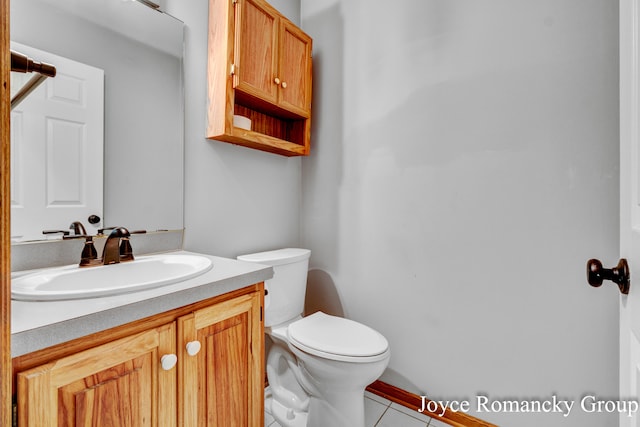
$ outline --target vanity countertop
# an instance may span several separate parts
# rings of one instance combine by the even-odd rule
[[[270,279],[273,275],[272,267],[225,258],[205,255],[213,261],[213,268],[201,275],[178,283],[141,291],[106,297],[58,301],[46,301],[30,302],[13,300],[11,307],[11,356],[15,357],[94,333],[217,296]],[[176,251],[175,254],[194,254],[186,251]]]

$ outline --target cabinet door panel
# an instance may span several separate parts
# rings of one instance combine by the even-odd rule
[[[305,117],[310,117],[311,101],[312,72],[311,59],[312,41],[307,35],[287,21],[282,20],[280,35],[280,73],[282,81],[280,92],[280,105]]]
[[[46,425],[55,427],[70,426],[132,426],[176,426],[176,403],[165,403],[176,401],[176,369],[165,371],[160,368],[159,361],[162,354],[175,353],[175,323],[90,349],[18,374],[18,394],[21,398],[18,403],[19,426],[39,426]],[[159,396],[158,386],[162,386],[162,397]]]
[[[180,370],[184,412],[184,425],[196,427],[250,427],[263,425],[263,403],[262,350],[263,330],[260,316],[261,298],[260,293],[254,293],[199,310],[192,315],[178,319],[178,340],[183,349],[189,341],[198,340],[203,347],[196,356],[179,358],[182,362]]]
[[[58,413],[59,426],[93,426],[97,427],[106,426],[151,426],[152,410],[151,394],[144,392],[152,387],[150,383],[152,363],[150,353],[144,355],[61,387],[58,392],[60,409]]]
[[[238,3],[236,12],[237,16],[236,50],[236,74],[238,78],[236,90],[272,103],[276,103],[278,86],[274,82],[277,65],[276,61],[277,45],[277,16],[271,11],[257,2],[250,0],[243,0]]]
[[[202,396],[207,402],[199,408],[206,412],[207,426],[248,426],[248,381],[250,374],[247,337],[248,325],[247,313],[243,313],[198,331],[198,339],[205,344],[206,352],[206,359],[202,358],[201,368],[204,373],[201,379],[206,384],[207,396]]]

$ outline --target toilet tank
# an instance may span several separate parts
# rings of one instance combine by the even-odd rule
[[[265,297],[265,327],[278,325],[302,315],[304,308],[306,289],[306,283],[310,253],[309,249],[288,248],[237,256],[238,260],[272,266],[274,271],[274,277],[264,282],[267,293]]]

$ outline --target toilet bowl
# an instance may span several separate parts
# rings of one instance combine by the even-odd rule
[[[369,327],[355,321],[318,312],[302,318],[306,285],[306,278],[310,251],[303,249],[283,249],[255,254],[239,256],[239,260],[270,265],[274,267],[274,277],[264,284],[268,292],[265,298],[265,331],[272,339],[273,343],[267,357],[266,369],[269,386],[265,393],[265,408],[282,427],[364,427],[364,391],[367,385],[377,379],[388,365],[390,354],[388,342],[381,334]]]

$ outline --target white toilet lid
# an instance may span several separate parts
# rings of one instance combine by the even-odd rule
[[[367,357],[380,355],[388,350],[388,342],[385,337],[373,329],[358,322],[339,317],[328,315],[322,312],[316,312],[289,325],[287,332],[290,343],[304,351],[320,355],[331,355],[353,357]]]

